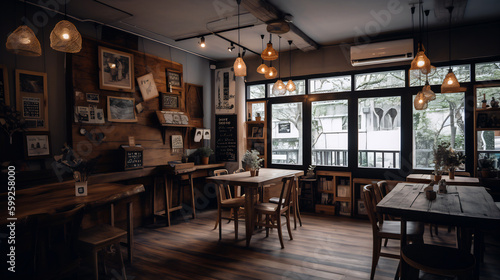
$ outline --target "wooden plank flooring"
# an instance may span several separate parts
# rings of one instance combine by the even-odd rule
[[[270,236],[266,239],[264,231],[254,234],[249,248],[245,247],[244,222],[240,222],[239,241],[234,241],[234,224],[223,222],[223,240],[218,242],[218,229],[212,231],[216,215],[216,211],[207,211],[199,214],[196,220],[179,221],[170,227],[152,226],[135,229],[135,258],[132,266],[127,266],[128,279],[136,280],[143,279],[329,279],[340,280],[369,279],[372,249],[371,227],[367,220],[354,219],[345,217],[317,216],[313,214],[303,214],[303,227],[292,230],[293,240],[288,240],[288,232],[284,228],[285,249],[281,249],[276,230],[270,232]],[[486,255],[481,270],[481,279],[500,279],[500,244],[498,232],[491,238],[490,234],[486,234]],[[396,259],[380,258],[374,279],[393,279],[398,263]],[[425,243],[454,244],[454,231],[448,233],[445,227],[440,227],[439,236],[431,238],[426,226]],[[395,241],[389,241],[388,247],[382,250],[397,252],[400,245]],[[435,279],[425,275],[424,279]]]

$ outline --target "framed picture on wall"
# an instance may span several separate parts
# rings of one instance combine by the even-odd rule
[[[107,101],[108,121],[115,122],[137,122],[137,118],[135,112],[135,99],[133,98],[118,97],[108,96]]]
[[[46,73],[23,70],[16,69],[16,101],[17,109],[25,119],[28,131],[48,131],[48,104],[47,81]]]
[[[49,136],[49,132],[26,132],[24,137],[25,157],[27,159],[37,159],[49,157],[51,156],[50,147]]]
[[[114,91],[135,92],[134,71],[134,61],[133,56],[134,55],[100,46],[98,47],[99,83],[100,89]]]
[[[169,109],[179,109],[179,95],[166,93],[161,93],[161,108],[162,110]]]
[[[150,100],[159,96],[159,95],[155,81],[152,73],[149,73],[145,75],[137,78],[137,81],[144,101],[146,101]]]
[[[172,92],[171,88],[181,88],[182,86],[182,80],[181,73],[177,71],[169,69],[166,70],[167,86],[167,90],[170,92]]]
[[[10,105],[10,96],[8,82],[8,76],[7,69],[4,65],[0,65],[0,104],[3,104]]]

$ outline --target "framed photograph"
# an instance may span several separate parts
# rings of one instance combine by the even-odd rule
[[[100,46],[98,47],[99,71],[99,83],[100,89],[114,91],[135,92],[134,73],[134,61],[133,56],[134,55]]]
[[[184,148],[183,144],[183,140],[181,135],[173,135],[171,136],[172,144],[171,148],[174,149],[182,149]]]
[[[17,110],[21,112],[22,116],[25,118],[27,126],[27,130],[34,131],[48,131],[48,104],[47,81],[46,73],[22,70],[16,69],[16,98]]]
[[[167,90],[168,88],[169,92],[172,92],[171,88],[181,88],[182,86],[182,80],[181,73],[177,71],[169,69],[167,69],[166,71],[167,85]]]
[[[367,215],[367,210],[365,204],[363,200],[358,200],[357,203],[358,214],[363,215]]]
[[[137,122],[137,118],[135,114],[135,99],[133,98],[118,97],[108,96],[107,99],[107,107],[108,121],[115,122]]]
[[[169,109],[179,109],[179,95],[174,94],[162,93],[161,96],[162,96],[161,101],[161,108],[162,110]]]
[[[252,127],[252,136],[250,136],[254,138],[263,137],[263,129],[262,127],[254,126],[256,127]]]
[[[346,185],[338,185],[337,188],[337,197],[350,197],[350,186]]]
[[[87,102],[94,103],[99,103],[99,94],[95,93],[86,93],[86,98]]]
[[[24,137],[25,145],[25,159],[37,159],[49,157],[51,156],[50,147],[49,136],[49,132],[27,132]]]
[[[159,96],[159,95],[155,81],[152,73],[149,73],[145,75],[137,78],[137,81],[139,85],[140,91],[142,95],[144,101],[146,101],[150,100]]]
[[[0,104],[3,104],[10,105],[10,95],[8,83],[8,76],[7,69],[4,65],[0,65]]]

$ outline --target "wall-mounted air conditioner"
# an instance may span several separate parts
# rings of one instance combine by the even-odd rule
[[[371,65],[403,61],[412,60],[414,56],[413,47],[413,39],[402,39],[404,40],[399,40],[360,45],[356,46],[351,46],[350,53],[352,66],[358,66]]]

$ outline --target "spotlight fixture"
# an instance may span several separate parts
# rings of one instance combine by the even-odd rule
[[[234,45],[232,42],[229,48],[228,46],[228,51],[231,52],[235,49]]]
[[[205,38],[203,36],[200,38],[200,42],[199,43],[202,48],[205,48],[206,47]]]

